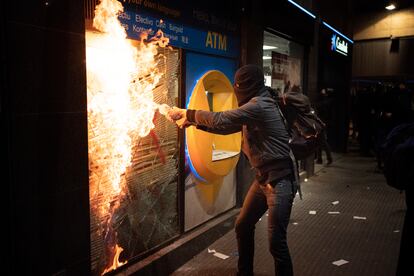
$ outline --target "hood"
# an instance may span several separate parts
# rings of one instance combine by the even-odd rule
[[[259,94],[259,92],[265,85],[263,72],[261,68],[255,65],[246,65],[239,68],[236,72],[234,82],[234,90],[238,101],[238,105],[240,106],[248,102],[250,99]]]

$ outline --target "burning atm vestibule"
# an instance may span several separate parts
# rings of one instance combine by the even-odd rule
[[[186,140],[188,156],[198,178],[204,182],[216,181],[221,179],[229,173],[236,165],[238,160],[241,147],[241,132],[225,135],[215,134],[200,130],[195,127],[190,127],[186,129]],[[197,82],[190,97],[187,108],[191,109],[206,110],[218,112],[237,108],[237,100],[231,83],[223,73],[217,70],[210,70],[203,75]]]

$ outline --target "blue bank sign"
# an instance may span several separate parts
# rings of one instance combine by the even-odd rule
[[[175,47],[194,50],[205,53],[236,58],[239,56],[239,39],[235,36],[231,36],[227,34],[217,32],[209,30],[202,30],[187,26],[169,19],[165,19],[157,18],[152,15],[143,12],[137,13],[130,11],[126,11],[119,15],[119,19],[126,30],[128,37],[132,39],[140,39],[142,33],[146,32],[150,36],[154,35],[159,29],[163,32],[165,36],[169,38],[169,44]]]
[[[346,40],[342,38],[338,35],[337,34],[333,34],[331,38],[331,50],[339,53],[346,56],[348,55],[348,43]]]

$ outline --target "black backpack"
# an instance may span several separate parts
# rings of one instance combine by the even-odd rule
[[[294,155],[297,160],[303,160],[316,152],[321,143],[322,136],[326,126],[324,122],[319,118],[311,106],[309,98],[300,92],[289,92],[282,94],[277,94],[274,91],[273,96],[277,101],[282,115],[285,119],[286,125],[291,137],[290,146]]]
[[[409,184],[413,184],[414,180],[414,122],[409,124],[403,124],[396,127],[388,134],[383,144],[381,145],[380,150],[381,157],[384,162],[384,175],[388,185],[399,190],[405,190]]]

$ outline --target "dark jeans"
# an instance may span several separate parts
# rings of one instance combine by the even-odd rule
[[[330,164],[332,161],[332,157],[330,145],[328,144],[326,131],[320,134],[323,135],[321,140],[320,143],[321,143],[320,146],[317,151],[317,159],[318,163],[322,163],[323,158],[322,157],[322,151],[325,151],[327,159],[327,163]]]
[[[296,183],[288,179],[283,179],[275,183],[269,184],[265,186],[261,185],[254,181],[249,190],[244,201],[241,211],[236,221],[235,229],[237,238],[239,255],[238,264],[238,275],[253,275],[254,240],[255,224],[268,209],[268,231],[269,249],[274,259],[275,269],[275,275],[280,276],[289,276],[293,275],[293,267],[287,243],[287,229],[290,217],[293,200],[297,189]]]

